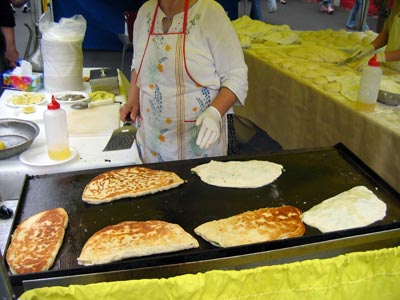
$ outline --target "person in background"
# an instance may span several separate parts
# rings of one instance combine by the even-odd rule
[[[320,11],[321,10],[323,12],[327,12],[329,14],[333,14],[334,10],[332,6],[332,0],[322,0],[321,3]]]
[[[19,58],[19,54],[16,46],[14,29],[15,25],[15,19],[12,6],[10,5],[18,6],[16,7],[23,5],[23,3],[16,1],[11,1],[11,4],[9,0],[0,0],[0,27],[1,31],[0,40],[0,73],[2,73],[6,70],[15,67],[17,62]]]
[[[385,50],[377,52],[377,62],[383,63],[387,66],[400,72],[400,0],[394,0],[393,6],[391,10],[390,14],[384,25],[382,30],[376,38],[372,41],[370,45],[361,47],[354,52],[352,56],[356,59],[361,59],[373,54],[375,50],[381,49],[386,46]]]
[[[269,13],[273,13],[277,11],[277,5],[276,0],[267,0],[267,6]],[[281,0],[281,4],[282,2],[283,1],[285,0]]]
[[[354,0],[354,3],[349,15],[348,19],[345,26],[349,29],[354,29],[356,28],[355,24],[357,15],[359,12],[361,16],[361,10],[363,5],[363,1],[365,0]],[[368,30],[369,28],[367,24],[365,24],[365,26],[364,30]]]
[[[249,17],[253,19],[254,20],[258,20],[263,21],[262,10],[261,4],[261,0],[252,0],[251,8]],[[276,0],[267,0],[267,6],[269,13],[273,13],[277,11],[277,7]]]
[[[263,20],[261,4],[261,0],[252,0],[251,3],[250,15],[249,15],[251,19],[256,20],[264,21]]]
[[[226,13],[220,4],[213,0],[149,0],[142,5],[138,12],[133,31],[133,55],[130,90],[127,101],[120,109],[120,118],[124,122],[129,116],[133,122],[138,122],[137,140],[140,157],[144,163],[178,160],[226,155],[227,149],[227,127],[226,115],[234,105],[243,105],[247,92],[247,67],[244,61],[244,56],[236,33]]]
[[[29,0],[23,5],[23,9],[22,12],[25,13],[29,13],[31,10],[30,0]]]

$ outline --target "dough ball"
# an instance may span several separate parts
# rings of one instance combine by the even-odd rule
[[[307,71],[302,73],[302,77],[303,77],[307,79],[313,79],[317,78],[321,76],[320,72],[319,72],[316,70],[309,70],[311,71]]]
[[[290,69],[296,64],[292,61],[288,60],[285,60],[281,62],[280,65],[283,69]]]
[[[316,77],[313,81],[314,84],[321,86],[328,84],[328,82],[326,78],[324,77]]]
[[[319,67],[319,65],[314,63],[308,63],[306,65],[305,63],[305,67],[308,69],[306,70],[317,70]]]
[[[290,69],[292,72],[300,74],[304,74],[303,73],[308,71],[306,67],[300,64],[294,64]]]
[[[323,86],[323,89],[328,92],[331,93],[339,93],[341,89],[341,87],[340,83],[336,82],[330,82],[332,83],[328,83]]]

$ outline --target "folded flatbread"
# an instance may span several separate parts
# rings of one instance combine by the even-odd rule
[[[364,186],[358,186],[351,189],[326,200],[315,206],[303,213],[302,218],[303,222],[310,226],[315,227],[324,233],[328,232],[348,229],[366,226],[384,218],[386,214],[386,204],[377,197],[374,193]]]
[[[301,211],[295,207],[291,206],[284,206],[273,208],[264,208],[257,210],[249,211],[223,219],[211,221],[198,226],[194,232],[212,244],[219,247],[229,247],[269,241],[294,237],[301,236],[305,233],[305,227],[301,220]]]
[[[128,221],[106,227],[97,232],[90,237],[84,246],[78,259],[78,264],[83,265],[94,265],[107,263],[133,257],[138,257],[161,253],[164,253],[199,247],[198,241],[180,227],[179,225],[158,220],[140,221]]]
[[[148,168],[138,166],[134,167],[130,167],[108,171],[98,175],[89,182],[84,189],[82,196],[82,201],[92,204],[99,204],[129,197],[136,197],[148,194],[151,194],[170,189],[178,186],[184,183],[183,179],[173,172],[159,170],[155,170]]]
[[[230,161],[226,162],[216,161],[211,161],[208,163],[194,167],[190,170],[197,174],[202,180],[208,184],[221,187],[246,188],[257,188],[269,184],[278,178],[282,173],[283,166],[278,164],[267,161],[253,160],[248,161]]]
[[[52,266],[62,244],[65,232],[68,222],[68,216],[66,212],[63,208],[58,208],[41,212],[26,219],[18,225],[12,236],[11,242],[6,254],[6,259],[12,273],[15,274],[23,274],[46,271]]]

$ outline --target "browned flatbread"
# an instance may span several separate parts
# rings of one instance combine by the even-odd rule
[[[199,235],[212,244],[219,247],[228,247],[282,239],[304,235],[305,227],[301,219],[301,211],[293,206],[283,206],[275,208],[264,208],[253,211],[249,211],[230,217],[223,219],[211,221],[203,224],[194,229],[195,233]]]
[[[100,174],[91,180],[86,186],[83,192],[82,199],[85,202],[92,204],[97,204],[104,203],[128,197],[137,197],[142,195],[151,194],[176,187],[184,183],[184,181],[176,174],[172,172],[159,170],[155,170],[143,167],[138,166],[112,170],[101,174]]]
[[[91,236],[85,244],[78,259],[78,264],[83,265],[93,265],[107,263],[132,257],[145,256],[160,253],[170,252],[199,247],[198,241],[180,227],[179,225],[157,220],[151,220],[149,221],[128,221],[105,227]]]
[[[49,269],[53,264],[59,250],[62,244],[65,232],[68,222],[68,216],[66,212],[63,208],[58,208],[41,212],[26,219],[18,225],[12,236],[11,243],[6,254],[6,259],[12,273],[15,274],[24,274],[45,271]]]

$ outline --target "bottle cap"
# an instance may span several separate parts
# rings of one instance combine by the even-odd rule
[[[47,106],[49,110],[55,110],[60,108],[60,105],[56,100],[54,96],[55,95],[52,95],[52,99],[51,104],[50,102]]]
[[[378,67],[380,66],[379,61],[378,63],[376,53],[368,62],[368,64],[369,66]]]

